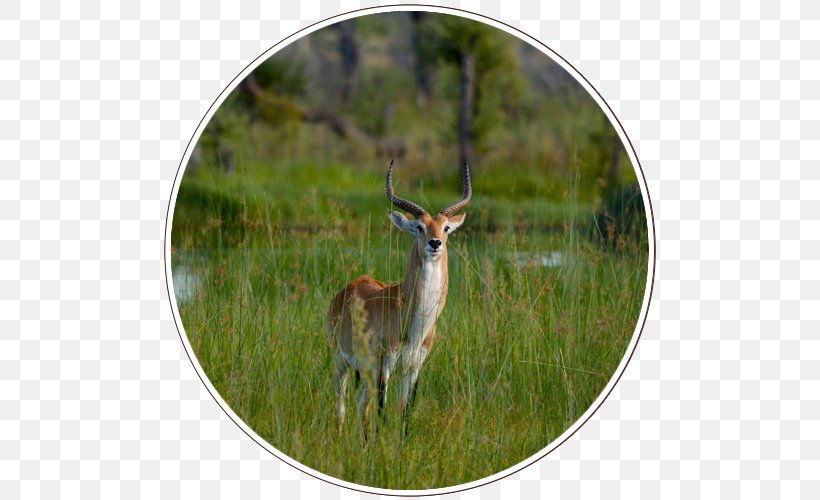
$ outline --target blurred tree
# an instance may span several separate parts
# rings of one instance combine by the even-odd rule
[[[296,57],[271,57],[264,62],[253,71],[254,78],[262,87],[279,94],[295,97],[305,97],[307,80],[305,73],[305,68],[306,62]],[[252,104],[251,101],[245,100],[244,104]]]
[[[235,170],[237,157],[235,149],[246,133],[251,122],[263,115],[268,119],[275,117],[279,121],[296,118],[287,111],[287,107],[280,109],[281,113],[267,113],[268,109],[258,107],[253,93],[248,90],[248,78],[239,85],[236,91],[230,93],[206,126],[192,154],[191,166],[195,168],[202,163],[215,164],[230,172]],[[252,73],[253,83],[256,87],[269,89],[277,95],[298,96],[303,94],[305,82],[302,65],[288,60],[270,58],[263,63]]]
[[[410,43],[414,58],[413,65],[416,88],[416,101],[417,105],[425,105],[432,93],[432,75],[431,60],[435,59],[434,55],[429,53],[429,45],[422,42],[423,34],[423,27],[430,14],[424,11],[411,11],[409,14],[412,25],[410,32]]]
[[[241,102],[241,97],[235,92],[228,96],[219,109],[211,118],[196,145],[191,157],[190,164],[192,168],[197,169],[202,163],[215,164],[231,174],[235,169],[237,157],[235,150],[236,144],[239,140],[242,132],[247,126],[250,120],[249,114],[246,108]]]
[[[273,126],[279,126],[289,122],[299,121],[327,126],[333,133],[342,138],[349,139],[359,144],[374,149],[378,154],[400,158],[405,155],[406,149],[404,140],[375,138],[370,135],[342,114],[335,113],[325,109],[314,108],[303,104],[291,96],[283,95],[262,87],[256,79],[254,72],[243,81],[241,88],[254,99],[254,104],[260,116]]]
[[[461,97],[459,103],[459,117],[458,128],[460,164],[467,163],[475,166],[474,155],[474,145],[475,133],[473,125],[475,112],[476,92],[476,54],[468,50],[459,55],[461,83]]]
[[[267,59],[225,100],[204,131],[190,163],[220,166],[229,171],[246,159],[275,154],[278,160],[338,161],[365,166],[377,161],[405,158],[413,170],[438,172],[437,167],[454,160],[455,153],[476,168],[524,168],[550,179],[530,182],[530,187],[515,186],[516,192],[538,192],[558,186],[581,171],[579,188],[583,196],[601,203],[611,190],[628,181],[629,161],[614,129],[591,96],[569,73],[542,53],[501,30],[465,18],[426,12],[398,12],[361,17],[340,23],[299,40]]]
[[[619,136],[606,115],[601,111],[598,115],[594,128],[589,133],[585,162],[598,182],[601,195],[604,199],[611,197],[620,187],[622,157],[626,152]]]
[[[489,106],[484,106],[483,94],[488,91],[503,96],[508,102],[516,100],[522,89],[523,81],[516,70],[517,61],[513,46],[514,38],[495,28],[476,21],[449,15],[437,15],[424,18],[420,27],[426,52],[435,54],[443,63],[457,66],[459,75],[459,90],[457,131],[460,161],[474,165],[476,144],[487,131],[500,125],[481,119],[480,114],[495,111]],[[513,75],[509,78],[496,78],[496,83],[503,83],[505,87],[486,88],[484,84],[492,77],[502,74]],[[483,126],[477,127],[480,122]]]
[[[342,75],[340,92],[342,101],[348,101],[355,92],[358,85],[360,56],[359,45],[356,33],[357,19],[355,18],[334,24],[333,27],[338,33],[338,47],[341,63]]]

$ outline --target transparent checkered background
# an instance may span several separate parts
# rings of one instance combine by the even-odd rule
[[[368,496],[314,480],[267,454],[231,423],[201,385],[180,344],[165,291],[162,257],[166,206],[180,157],[198,122],[218,93],[246,64],[278,40],[321,18],[375,3],[348,1],[206,3],[179,8],[168,1],[3,1],[0,12],[0,497],[162,498],[355,498]],[[763,1],[633,2],[514,2],[467,1],[445,4],[479,12],[524,29],[572,62],[609,101],[638,150],[654,204],[659,243],[655,293],[643,337],[622,381],[591,422],[548,458],[507,479],[458,495],[462,498],[694,498],[816,498],[820,489],[820,148],[820,3]]]

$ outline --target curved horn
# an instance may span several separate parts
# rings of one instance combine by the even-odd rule
[[[440,214],[449,217],[454,213],[467,205],[471,199],[472,191],[469,167],[465,160],[462,173],[463,181],[463,195],[462,199],[441,210]]]
[[[392,180],[392,176],[393,160],[391,160],[388,169],[386,180],[386,192],[387,196],[395,206],[408,212],[417,217],[419,217],[427,212],[418,205],[414,203],[396,196],[393,189]]]

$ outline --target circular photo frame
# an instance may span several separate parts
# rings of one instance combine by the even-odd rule
[[[491,18],[451,8],[404,5],[357,10],[316,23],[282,40],[251,62],[215,99],[190,140],[175,178],[166,223],[165,254],[166,283],[176,326],[189,359],[214,400],[248,437],[279,459],[305,473],[338,486],[370,493],[409,496],[445,494],[481,486],[520,471],[558,448],[595,414],[623,375],[645,324],[654,279],[655,231],[646,181],[630,139],[604,99],[570,63],[533,37]]]

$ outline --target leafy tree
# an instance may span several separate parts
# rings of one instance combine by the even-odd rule
[[[287,112],[290,108],[287,104],[294,98],[303,95],[305,83],[303,69],[299,63],[286,59],[273,57],[263,63],[233,92],[224,101],[205,128],[193,154],[192,166],[196,167],[201,163],[214,163],[231,173],[236,167],[236,147],[252,122],[261,117],[279,122],[295,118],[292,113]],[[279,103],[279,109],[271,109],[271,106],[260,106],[250,89],[250,85],[270,90],[271,94],[285,96]]]
[[[450,15],[427,16],[419,28],[422,32],[421,43],[425,45],[423,53],[433,54],[445,64],[458,67],[459,91],[457,129],[460,161],[475,164],[476,145],[491,131],[501,125],[497,122],[503,119],[520,99],[526,83],[520,76],[513,44],[514,38],[495,28],[472,20]],[[484,96],[504,96],[505,102],[499,102]]]

